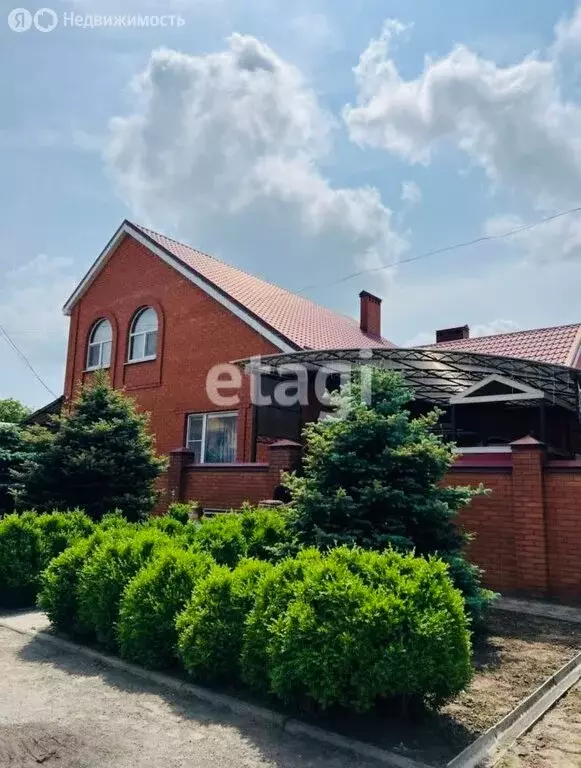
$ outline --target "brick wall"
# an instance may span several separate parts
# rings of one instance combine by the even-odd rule
[[[545,499],[549,585],[557,585],[559,596],[565,600],[581,602],[581,466],[575,462],[550,462],[545,470]]]
[[[486,570],[485,582],[492,588],[502,592],[581,603],[581,461],[547,461],[543,446],[531,437],[512,444],[512,453],[462,457],[448,476],[447,482],[456,485],[475,485],[482,483],[491,490],[490,494],[474,499],[470,507],[461,514],[461,524],[476,537],[469,546],[470,559]]]
[[[512,508],[512,472],[510,467],[485,467],[481,468],[459,469],[448,475],[447,482],[451,485],[469,485],[477,488],[481,483],[491,492],[487,495],[474,498],[471,504],[461,515],[461,523],[465,530],[476,534],[468,549],[469,559],[485,568],[487,585],[494,590],[512,592],[517,589],[516,531],[512,514],[507,514]]]

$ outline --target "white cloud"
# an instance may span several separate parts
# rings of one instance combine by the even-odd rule
[[[299,71],[254,37],[233,34],[225,50],[202,56],[192,56],[166,49],[153,51],[147,68],[133,80],[133,112],[113,120],[105,158],[122,195],[136,215],[160,226],[169,223],[200,247],[235,244],[226,257],[233,260],[245,249],[262,250],[270,258],[299,257],[368,264],[395,259],[405,247],[405,241],[392,229],[392,215],[375,188],[336,188],[322,175],[319,165],[330,145],[336,121],[320,105],[313,90],[305,82]]]
[[[578,50],[581,45],[581,8],[578,8],[571,18],[564,18],[556,25],[555,32],[555,40],[553,48],[553,54],[557,56],[565,54],[578,52]]]
[[[420,188],[416,182],[409,180],[402,181],[401,190],[401,198],[402,202],[406,202],[412,205],[419,203],[422,197]]]
[[[497,216],[485,221],[485,233],[496,236],[521,229],[504,241],[506,246],[525,254],[528,261],[535,263],[549,263],[558,260],[569,261],[581,258],[581,213],[561,216],[545,223],[540,226],[528,229],[527,221],[518,216],[513,215]]]
[[[357,105],[345,107],[344,115],[352,140],[360,144],[386,149],[413,163],[429,164],[434,154],[447,143],[451,143],[485,171],[490,179],[524,195],[537,206],[550,206],[578,199],[581,176],[581,107],[565,98],[560,88],[558,63],[554,53],[544,58],[535,51],[515,65],[503,67],[481,57],[463,45],[456,46],[448,55],[438,59],[426,58],[422,73],[415,79],[403,79],[392,56],[392,40],[401,30],[401,26],[390,21],[379,38],[372,41],[363,53],[355,70],[358,87]],[[556,33],[562,45],[576,35],[581,23],[579,13],[568,24],[563,22]]]

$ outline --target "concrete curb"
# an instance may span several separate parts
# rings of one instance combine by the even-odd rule
[[[68,652],[77,653],[108,666],[134,675],[144,680],[161,686],[182,694],[186,694],[215,706],[225,708],[237,714],[267,722],[292,735],[305,736],[319,742],[384,764],[393,768],[432,768],[429,765],[360,741],[349,738],[285,716],[269,709],[252,704],[228,695],[222,694],[162,673],[151,671],[139,666],[126,662],[117,657],[106,654],[76,643],[42,631],[36,631],[16,626],[0,618],[0,626],[28,637],[34,638]]]
[[[574,684],[581,680],[581,653],[578,654],[549,678],[535,691],[507,715],[447,764],[446,768],[476,768],[488,761],[496,762],[504,751],[510,748],[515,741],[535,724]]]

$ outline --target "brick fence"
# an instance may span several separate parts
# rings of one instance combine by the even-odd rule
[[[281,472],[298,469],[300,463],[302,448],[300,444],[285,439],[268,445],[268,462],[263,463],[203,464],[195,464],[194,455],[185,449],[179,449],[170,453],[170,464],[167,475],[167,501],[194,500],[198,502],[201,510],[239,509],[246,500],[254,503],[275,498],[281,482]]]
[[[475,498],[459,518],[463,527],[475,536],[469,547],[469,558],[484,569],[486,585],[505,594],[519,594],[534,597],[549,597],[568,602],[581,603],[581,461],[565,461],[547,460],[544,446],[533,438],[527,437],[495,452],[467,453],[460,456],[446,479],[447,484],[477,486],[481,483],[491,492]],[[282,471],[296,469],[300,465],[301,445],[288,441],[281,441],[268,446],[268,462],[249,464],[195,464],[192,454],[182,449],[171,453],[167,499],[172,500],[197,500],[202,509],[237,509],[246,501],[253,503],[275,497]]]
[[[512,444],[508,453],[461,455],[446,481],[454,485],[483,485],[490,490],[489,494],[475,498],[460,517],[463,527],[475,535],[469,547],[469,558],[484,569],[487,586],[507,594],[518,594],[534,597],[547,597],[569,602],[581,603],[581,462],[576,460],[567,461],[547,460],[543,445],[533,438],[527,437]]]

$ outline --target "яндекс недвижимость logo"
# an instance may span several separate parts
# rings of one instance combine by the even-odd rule
[[[57,14],[52,8],[41,8],[34,13],[24,8],[14,8],[8,15],[8,25],[12,31],[19,33],[28,31],[33,27],[40,32],[51,32],[57,27],[59,19]]]

